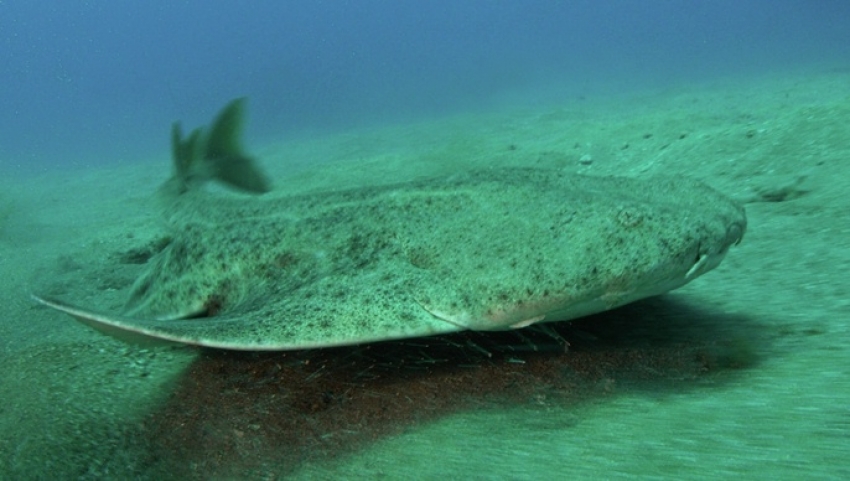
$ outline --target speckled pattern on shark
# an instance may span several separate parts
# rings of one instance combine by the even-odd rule
[[[746,224],[743,208],[706,185],[684,178],[629,178],[576,176],[553,170],[505,169],[478,171],[402,184],[296,196],[283,195],[236,199],[196,190],[181,196],[169,210],[174,235],[169,245],[149,262],[148,270],[135,284],[125,317],[102,316],[102,322],[120,324],[143,335],[192,344],[239,349],[286,349],[347,344],[428,335],[468,329],[484,330],[505,329],[536,323],[572,319],[677,288],[716,266],[730,246],[740,241]]]

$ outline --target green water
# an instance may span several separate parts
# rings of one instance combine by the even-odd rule
[[[689,174],[746,203],[749,227],[742,244],[733,249],[719,268],[674,293],[542,332],[486,336],[479,334],[321,351],[255,355],[173,349],[146,349],[119,343],[29,301],[28,293],[46,286],[81,305],[119,306],[141,267],[121,256],[163,235],[152,194],[167,175],[168,153],[141,165],[23,177],[3,176],[0,204],[0,262],[4,316],[0,326],[0,479],[447,479],[633,479],[845,479],[850,477],[850,383],[848,379],[850,331],[850,207],[845,194],[850,181],[850,77],[836,71],[814,75],[740,79],[613,100],[597,99],[537,109],[465,116],[254,149],[280,189],[298,192],[405,180],[491,165],[539,166],[598,175]]]

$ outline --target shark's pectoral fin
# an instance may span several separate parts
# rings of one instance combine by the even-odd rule
[[[170,339],[152,331],[137,326],[135,322],[120,316],[109,315],[77,307],[67,303],[53,299],[44,298],[33,294],[32,299],[41,304],[68,314],[80,322],[102,333],[121,341],[144,346],[156,346],[179,345],[186,343],[176,339]]]

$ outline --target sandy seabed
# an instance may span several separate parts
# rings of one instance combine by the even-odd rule
[[[164,234],[152,194],[168,174],[168,154],[145,163],[34,174],[0,173],[0,301],[4,307],[0,333],[0,479],[556,479],[674,478],[679,479],[850,479],[850,237],[850,73],[833,70],[734,79],[607,99],[584,99],[562,105],[477,114],[253,148],[282,191],[303,192],[400,181],[464,169],[501,165],[539,166],[595,175],[685,174],[700,179],[747,204],[748,233],[717,270],[675,292],[541,332],[458,335],[319,351],[255,354],[125,345],[31,302],[29,293],[47,290],[77,304],[109,309],[119,306],[142,266],[136,253]]]

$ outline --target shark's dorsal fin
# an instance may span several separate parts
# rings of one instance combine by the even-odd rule
[[[210,158],[217,158],[237,156],[244,156],[241,146],[241,131],[244,124],[244,113],[246,102],[246,98],[239,98],[231,101],[219,112],[211,126],[207,141],[205,155]]]
[[[174,177],[167,183],[175,188],[177,194],[188,190],[199,181],[214,179],[238,189],[254,193],[263,193],[270,190],[270,182],[251,157],[244,153],[241,146],[241,131],[244,120],[245,98],[239,98],[230,102],[221,110],[208,132],[204,132],[202,128],[195,129],[183,140],[180,122],[173,123],[171,135],[172,155],[174,166]]]

